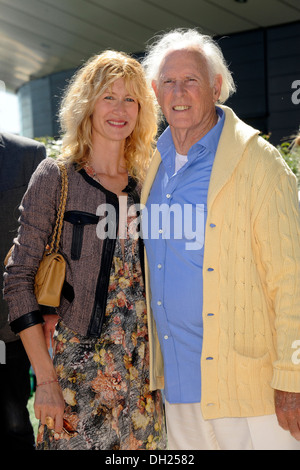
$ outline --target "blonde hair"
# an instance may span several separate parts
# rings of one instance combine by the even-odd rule
[[[236,90],[236,88],[230,71],[228,67],[220,47],[214,39],[210,36],[202,34],[194,29],[189,29],[179,28],[156,37],[151,45],[147,49],[147,53],[142,63],[145,69],[147,77],[150,82],[158,80],[161,66],[164,59],[169,52],[184,49],[191,50],[195,50],[204,55],[206,59],[210,76],[211,84],[213,84],[215,76],[219,74],[222,76],[222,84],[221,93],[218,102],[223,104]]]
[[[123,52],[108,50],[91,58],[73,77],[63,97],[59,114],[62,132],[62,150],[59,160],[76,163],[79,169],[83,167],[88,160],[92,150],[92,125],[91,118],[97,98],[119,78],[124,78],[128,91],[137,98],[139,109],[136,126],[130,136],[126,138],[124,155],[128,172],[138,180],[143,180],[153,152],[158,124],[158,109],[152,88],[147,83],[143,69],[140,63]]]

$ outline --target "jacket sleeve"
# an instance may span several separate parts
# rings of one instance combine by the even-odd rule
[[[264,271],[263,279],[268,302],[275,316],[274,321],[275,328],[274,335],[275,345],[277,349],[277,357],[273,366],[273,379],[271,385],[274,389],[293,392],[300,392],[300,362],[297,358],[296,347],[300,348],[300,216],[296,178],[285,164],[281,163],[278,167],[275,178],[270,183],[269,190],[256,221],[255,232],[260,247],[259,255]]]
[[[54,160],[46,157],[39,165],[33,174],[25,194],[21,202],[18,234],[14,241],[13,251],[8,261],[4,275],[4,299],[8,302],[9,314],[9,320],[11,327],[15,333],[42,321],[42,317],[34,293],[34,278],[45,249],[53,230],[60,194],[60,171]]]
[[[46,157],[46,149],[44,145],[39,143],[38,143],[35,148],[35,153],[34,157],[33,166],[32,172],[34,172],[38,166]]]

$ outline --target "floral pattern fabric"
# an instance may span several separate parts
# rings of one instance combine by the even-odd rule
[[[66,450],[99,450],[166,449],[165,426],[161,391],[150,392],[149,387],[149,356],[146,307],[144,293],[144,286],[139,257],[139,241],[127,232],[127,239],[121,240],[117,238],[116,245],[111,271],[105,319],[100,338],[85,337],[69,329],[60,321],[57,326],[55,336],[54,363],[65,400],[64,429],[60,435],[54,432],[40,424],[37,441],[37,449]],[[127,226],[133,226],[131,217]]]

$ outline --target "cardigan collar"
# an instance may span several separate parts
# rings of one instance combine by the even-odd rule
[[[254,137],[256,136],[261,132],[248,125],[238,118],[231,108],[225,106],[221,106],[225,113],[225,121],[222,133],[219,142],[212,171],[208,194],[208,211],[215,198],[230,178],[243,155],[249,142]]]

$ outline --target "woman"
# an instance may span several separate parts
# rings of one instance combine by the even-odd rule
[[[139,188],[150,158],[156,133],[157,114],[151,90],[147,87],[141,66],[137,61],[122,53],[107,51],[89,60],[72,80],[62,101],[60,117],[64,136],[60,161],[66,165],[68,174],[68,193],[60,250],[66,260],[66,278],[58,311],[59,319],[55,333],[53,364],[49,355],[42,327],[42,317],[33,292],[34,276],[53,228],[60,191],[60,171],[55,161],[49,158],[37,168],[22,203],[19,234],[5,274],[5,297],[9,305],[11,326],[20,335],[35,372],[37,380],[35,403],[35,413],[40,422],[37,449],[165,449],[162,403],[160,391],[149,391],[148,368],[149,361],[144,286],[140,258],[142,251],[140,239],[128,233],[137,219],[132,209],[139,200]],[[100,230],[101,225],[108,225],[108,231]]]

